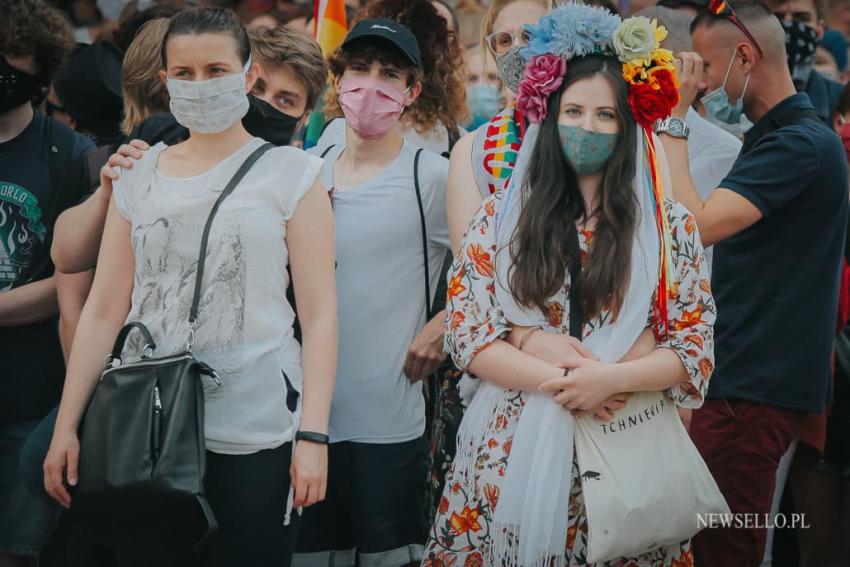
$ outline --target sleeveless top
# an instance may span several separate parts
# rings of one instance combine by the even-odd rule
[[[511,176],[526,129],[525,120],[520,111],[511,104],[496,115],[488,122],[482,125],[475,131],[471,158],[475,180],[483,199],[504,188]]]
[[[300,411],[296,398],[301,388],[301,350],[292,332],[295,314],[285,295],[288,284],[287,224],[319,173],[321,160],[293,147],[274,148],[261,157],[221,206],[211,228],[193,349],[195,356],[219,372],[221,386],[204,378],[206,449],[217,453],[246,454],[276,447],[293,439]],[[255,137],[210,170],[194,177],[174,178],[161,173],[155,165],[166,144],[154,145],[132,169],[124,170],[114,186],[114,199],[119,212],[131,225],[132,246],[135,263],[134,283],[127,321],[139,321],[148,326],[157,344],[157,356],[183,351],[188,335],[188,316],[193,294],[200,242],[208,213],[225,185],[246,158],[265,141]],[[137,346],[128,340],[127,355],[138,353]]]

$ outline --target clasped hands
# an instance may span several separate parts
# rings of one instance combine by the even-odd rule
[[[614,416],[614,412],[625,406],[632,393],[618,391],[615,365],[601,362],[581,341],[568,335],[547,332],[538,328],[532,329],[515,327],[507,341],[529,355],[540,359],[558,368],[568,370],[565,375],[545,381],[539,387],[539,392],[551,394],[554,402],[569,410],[576,418],[592,414],[597,421],[610,421]],[[643,334],[626,358],[639,356],[655,348],[654,338],[650,332]]]

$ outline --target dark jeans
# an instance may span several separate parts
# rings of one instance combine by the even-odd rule
[[[355,554],[359,556],[359,565],[403,565],[420,561],[427,533],[426,485],[429,459],[427,441],[423,437],[407,442],[388,444],[349,442],[332,443],[329,447],[327,499],[304,511],[295,565],[354,565]]]
[[[692,540],[696,565],[703,567],[755,567],[761,563],[766,542],[765,515],[770,513],[779,462],[799,432],[800,425],[805,414],[748,401],[733,399],[707,399],[703,407],[694,411],[691,423],[690,434],[733,513],[758,514],[758,527],[737,527],[704,529]]]

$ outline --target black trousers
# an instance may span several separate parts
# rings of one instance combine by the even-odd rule
[[[288,566],[292,559],[299,520],[297,512],[292,513],[290,524],[283,526],[290,485],[291,442],[280,447],[248,455],[223,455],[208,452],[206,487],[207,496],[219,524],[219,530],[207,548],[201,551],[192,551],[191,547],[203,534],[205,523],[199,507],[194,503],[166,508],[149,515],[105,522],[79,519],[74,523],[75,535],[72,539],[70,555],[76,559],[70,564],[81,567],[92,565],[93,554],[100,557],[106,551],[113,556],[116,567],[245,567]]]

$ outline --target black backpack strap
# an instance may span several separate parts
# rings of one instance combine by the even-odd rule
[[[339,119],[339,117],[335,117],[325,123],[322,128],[319,135],[319,139],[322,136],[330,125],[330,124]]]
[[[211,226],[214,218],[221,204],[227,196],[231,194],[236,187],[259,158],[269,150],[275,147],[272,143],[267,142],[252,152],[232,177],[214,204],[207,219],[202,236],[196,273],[193,298],[189,316],[189,323],[193,328],[197,317],[206,253]]]
[[[446,158],[449,159],[452,151],[454,147],[459,140],[461,136],[459,128],[456,126],[448,130],[448,150],[442,153],[441,155]]]
[[[569,332],[572,337],[582,340],[583,315],[581,305],[581,274],[582,270],[581,259],[581,251],[578,233],[578,229],[574,228],[570,231],[571,249],[571,253],[569,269],[570,279],[569,306],[570,319],[569,324]]]
[[[107,162],[112,152],[112,146],[108,145],[102,145],[89,152],[85,156],[86,171],[90,190],[96,189],[100,183],[100,170]]]
[[[320,156],[323,160],[327,155],[335,146],[334,144],[333,144],[329,146],[324,150],[323,150]]]
[[[414,162],[414,184],[420,216],[424,263],[425,285],[426,309],[426,315],[430,316],[431,312],[430,281],[427,234],[425,217],[418,174],[419,168],[420,157],[423,151],[421,148],[416,151]]]

